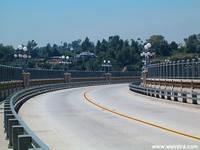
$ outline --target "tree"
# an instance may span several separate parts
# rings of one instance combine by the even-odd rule
[[[52,56],[52,48],[50,43],[49,43],[44,47],[43,51],[42,56],[43,54],[43,57],[47,59]]]
[[[38,57],[38,49],[36,49],[38,44],[37,43],[36,41],[32,40],[30,41],[28,41],[27,46],[27,48],[31,54],[32,57],[34,58]]]
[[[152,46],[152,47],[156,53],[157,55],[164,56],[170,56],[172,51],[168,43],[162,35],[154,35],[150,37],[147,41],[148,42],[150,42]]]
[[[83,51],[95,52],[94,51],[94,44],[91,42],[90,41],[88,37],[87,36],[83,42],[82,41],[81,47]]]
[[[50,56],[59,56],[60,54],[59,49],[57,44],[54,44],[52,48],[52,55]]]
[[[5,46],[2,44],[0,44],[0,60],[3,62],[7,61],[7,62],[12,60],[13,58],[14,52],[14,48],[11,46]]]
[[[72,44],[72,49],[76,51],[80,51],[81,49],[81,40],[79,38],[78,40],[72,41],[71,46]]]
[[[178,44],[174,41],[173,40],[170,44],[170,48],[175,51],[178,50]]]
[[[189,38],[184,39],[188,54],[189,53],[199,53],[200,51],[200,34],[196,35],[197,34],[194,34],[188,37]]]
[[[97,54],[98,55],[101,51],[101,43],[98,39],[95,49],[95,54]]]

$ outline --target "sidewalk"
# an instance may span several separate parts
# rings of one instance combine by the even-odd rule
[[[8,140],[5,140],[5,136],[3,124],[4,118],[3,119],[4,114],[2,113],[4,113],[3,106],[5,104],[0,104],[0,150],[8,150]]]

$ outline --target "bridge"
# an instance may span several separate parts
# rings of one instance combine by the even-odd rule
[[[28,72],[21,73],[20,68],[4,66],[0,66],[1,70],[0,96],[1,98],[1,134],[0,141],[2,149],[26,150],[27,149],[42,149],[46,150],[51,149],[75,150],[84,149],[139,149],[154,149],[175,148],[200,149],[200,133],[199,129],[200,121],[200,93],[199,89],[200,81],[199,79],[200,65],[199,61],[188,61],[185,67],[181,62],[165,64],[155,64],[149,67],[147,72],[116,72],[105,73],[103,72],[69,72],[46,70],[27,69]]]

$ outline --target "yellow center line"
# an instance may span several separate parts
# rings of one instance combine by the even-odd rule
[[[193,139],[200,141],[200,137],[188,134],[189,133],[184,133],[184,132],[173,129],[172,129],[158,125],[151,122],[150,122],[140,119],[124,114],[116,111],[114,111],[110,109],[96,103],[90,98],[89,98],[87,90],[85,93],[84,91],[84,96],[85,100],[97,107],[106,111],[122,117],[127,119],[131,120],[144,124],[157,128],[158,128],[162,130],[166,131],[180,135]]]

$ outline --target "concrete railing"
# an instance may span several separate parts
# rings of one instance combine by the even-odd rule
[[[146,81],[146,85],[149,86],[166,86],[171,87],[169,86],[173,87],[186,88],[196,89],[200,89],[200,80],[186,79],[157,79],[147,78]]]
[[[70,83],[79,82],[98,81],[116,82],[120,81],[127,82],[132,82],[132,80],[139,80],[140,76],[128,76],[114,77],[113,78],[111,74],[106,74],[102,77],[89,77],[75,78],[71,78],[71,76],[70,74],[66,74],[62,77],[64,78],[45,79],[29,79],[30,75],[29,73],[25,73],[24,75],[23,73],[23,80],[12,81],[0,82],[0,101],[3,101],[6,97],[15,92],[22,89],[39,85],[53,84],[60,83]]]
[[[130,90],[140,94],[147,95],[153,97],[170,100],[179,101],[180,101],[184,103],[200,104],[200,92],[198,90],[190,89],[179,88],[169,87],[160,87],[145,87],[141,85],[131,84],[130,83],[129,88]]]
[[[50,148],[37,137],[20,117],[18,114],[18,112],[20,108],[26,101],[35,96],[40,94],[57,90],[70,88],[77,87],[94,85],[98,85],[114,83],[120,83],[129,82],[133,80],[140,79],[137,77],[129,77],[113,78],[112,81],[110,77],[107,77],[105,81],[105,78],[90,78],[72,79],[73,82],[63,83],[63,79],[45,80],[40,81],[38,80],[32,80],[30,83],[31,86],[35,85],[39,85],[39,86],[30,87],[19,91],[6,98],[5,102],[4,103],[4,125],[5,129],[6,137],[9,141],[9,147],[14,149],[15,150],[26,150],[30,148],[34,149],[38,149],[47,150]],[[20,82],[20,86],[22,87],[23,83]],[[59,83],[57,84],[51,84],[53,83]],[[41,84],[46,84],[44,85],[40,85]]]

